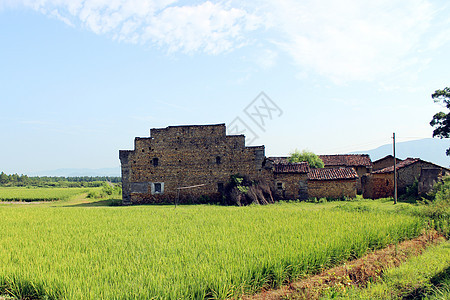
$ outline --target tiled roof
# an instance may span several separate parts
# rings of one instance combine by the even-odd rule
[[[354,168],[319,168],[315,169],[311,169],[311,170],[308,174],[308,179],[311,180],[331,180],[350,179],[354,179],[358,178],[358,176]]]
[[[359,166],[372,167],[372,162],[368,154],[340,154],[336,155],[319,155],[319,157],[324,163],[325,167],[330,166],[350,166],[354,167]]]
[[[309,164],[306,162],[300,162],[298,163],[275,163],[274,166],[274,172],[277,173],[308,173],[310,170]]]
[[[415,163],[421,159],[418,158],[408,158],[404,160],[397,163],[396,166],[397,170],[401,168],[403,168],[412,164]],[[373,172],[375,174],[386,173],[390,173],[394,171],[394,166],[390,166]]]

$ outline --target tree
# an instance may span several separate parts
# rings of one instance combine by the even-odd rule
[[[433,137],[446,138],[450,138],[450,113],[445,113],[441,111],[441,112],[436,113],[430,123],[431,126],[434,127],[433,133]],[[450,88],[447,87],[442,90],[437,90],[432,94],[432,98],[435,103],[441,103],[448,109],[450,109]],[[450,157],[450,147],[446,151],[446,155]]]
[[[308,162],[309,166],[315,168],[321,168],[325,167],[323,162],[317,155],[312,152],[305,150],[300,151],[296,149],[294,151],[290,153],[290,158],[289,156],[288,160],[290,163],[301,162]]]

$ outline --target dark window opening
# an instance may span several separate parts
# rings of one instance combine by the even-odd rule
[[[221,158],[222,157],[218,156],[216,158],[216,164],[221,164]]]
[[[158,167],[159,162],[158,158],[153,158],[152,163],[154,164],[152,165],[156,167],[157,165]]]
[[[283,188],[283,183],[279,182],[277,184],[277,188],[278,190],[282,190]]]
[[[162,189],[161,188],[161,183],[155,183],[154,186],[155,193],[161,193]]]
[[[389,186],[389,181],[390,180],[386,179],[386,186]]]
[[[222,194],[224,191],[224,183],[220,182],[218,183],[217,184],[218,192]]]
[[[142,148],[142,152],[145,152],[144,148],[143,150]]]

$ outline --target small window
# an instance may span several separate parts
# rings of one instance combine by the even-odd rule
[[[386,186],[389,186],[389,181],[390,180],[386,179]]]
[[[224,183],[222,182],[218,182],[220,183],[217,183],[218,192],[222,194],[224,191]]]
[[[157,165],[158,167],[159,162],[158,158],[153,158],[152,163],[154,164],[152,165],[156,167]]]
[[[151,183],[151,193],[152,195],[157,194],[163,194],[164,192],[164,182],[154,182],[156,183]]]
[[[282,190],[283,188],[283,183],[282,182],[278,182],[277,184],[277,188],[278,190]]]
[[[221,164],[221,158],[222,157],[218,156],[216,158],[216,164]]]

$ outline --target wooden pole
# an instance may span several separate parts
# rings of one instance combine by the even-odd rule
[[[397,177],[396,160],[395,142],[395,131],[393,134],[393,147],[394,165],[394,204],[397,204]]]

